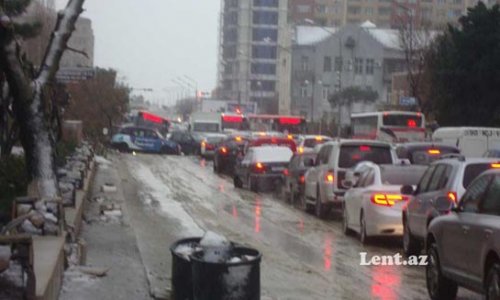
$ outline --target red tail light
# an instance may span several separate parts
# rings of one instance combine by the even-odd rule
[[[493,163],[489,166],[491,166],[491,168],[500,168],[500,163]]]
[[[262,163],[258,162],[254,165],[253,170],[254,172],[259,173],[264,173],[266,170],[266,166]]]
[[[328,183],[333,183],[334,181],[334,176],[333,172],[328,172],[325,176],[325,182]]]
[[[214,145],[210,144],[206,144],[206,150],[214,150]]]
[[[299,178],[299,183],[304,184],[305,182],[305,176],[303,175],[302,174]]]
[[[288,169],[284,169],[283,172],[284,176],[289,176],[289,170]]]
[[[457,201],[457,194],[456,192],[450,191],[447,195],[449,199],[453,201],[455,204]]]
[[[222,147],[221,146],[220,151],[222,154],[226,154],[228,151],[226,147]]]
[[[382,194],[373,194],[371,198],[371,202],[378,205],[385,206],[393,206],[396,202],[405,201],[409,199],[405,196],[398,194],[384,194],[380,193]]]

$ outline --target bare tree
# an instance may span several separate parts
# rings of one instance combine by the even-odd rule
[[[431,30],[430,24],[425,23],[420,20],[417,22],[411,11],[408,11],[408,18],[400,20],[398,28],[400,46],[404,54],[404,58],[406,66],[409,89],[410,96],[416,99],[418,108],[422,108],[423,103],[422,102],[425,93],[423,85],[424,85],[424,73],[426,65],[426,53],[437,33],[436,31]]]
[[[50,116],[53,104],[44,95],[47,89],[47,85],[52,82],[58,69],[60,60],[70,37],[75,28],[75,23],[81,12],[84,0],[69,0],[67,6],[58,16],[56,25],[39,68],[36,72],[32,70],[26,70],[21,53],[21,47],[14,30],[16,23],[0,8],[0,66],[4,73],[8,91],[12,98],[12,110],[19,125],[20,139],[25,151],[25,155],[30,181],[29,193],[40,198],[53,198],[57,196],[58,191],[54,165],[54,134],[51,124]]]

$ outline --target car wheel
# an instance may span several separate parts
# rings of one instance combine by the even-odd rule
[[[117,145],[117,150],[118,148],[119,152],[126,153],[130,152],[129,146],[125,143],[121,143]]]
[[[323,219],[325,219],[327,216],[329,211],[326,205],[322,203],[320,195],[320,190],[318,185],[317,190],[316,197],[315,214],[318,218]]]
[[[421,251],[421,247],[422,249],[421,243],[412,235],[409,227],[406,221],[404,222],[403,223],[403,250],[404,254],[408,257],[414,255],[418,255]]]
[[[258,193],[257,192],[259,191],[258,186],[258,182],[256,180],[252,180],[252,178],[253,177],[249,176],[248,181],[248,187],[250,190],[250,191]]]
[[[458,287],[456,283],[442,275],[440,267],[439,257],[436,244],[434,243],[429,246],[428,252],[428,263],[426,267],[426,282],[429,295],[432,300],[451,300],[456,298]]]
[[[486,292],[486,300],[495,300],[500,299],[500,264],[496,261],[490,268],[487,275],[485,290]]]
[[[366,222],[363,211],[361,211],[360,220],[360,232],[359,236],[361,243],[365,245],[369,243],[370,241],[370,239],[367,234],[366,229]]]
[[[353,231],[349,228],[348,215],[345,207],[344,205],[343,212],[343,231],[344,235],[348,236],[352,236],[353,235]]]
[[[243,184],[241,180],[238,176],[234,176],[233,181],[235,189],[236,188],[240,188],[240,190],[243,186]]]

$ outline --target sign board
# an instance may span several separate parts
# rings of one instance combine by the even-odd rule
[[[411,97],[403,96],[404,97],[400,97],[399,104],[402,106],[413,106],[417,105],[417,102],[415,97]]]
[[[56,74],[56,78],[57,82],[61,83],[65,83],[76,82],[90,79],[94,78],[95,74],[95,70],[94,68],[86,67],[77,67],[73,68],[60,68]]]

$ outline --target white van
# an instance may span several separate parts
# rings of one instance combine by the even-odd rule
[[[455,146],[460,149],[461,153],[467,157],[482,157],[486,151],[493,149],[500,149],[500,128],[482,127],[443,127],[437,129],[432,136],[433,141],[440,142],[451,146]]]

